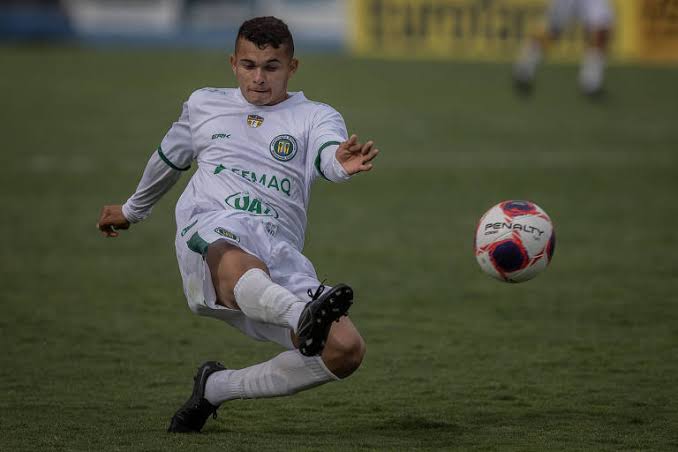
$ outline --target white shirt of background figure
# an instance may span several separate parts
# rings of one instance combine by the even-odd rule
[[[571,22],[577,22],[581,24],[585,32],[586,38],[584,54],[581,62],[578,80],[580,89],[585,94],[591,96],[597,96],[602,93],[603,88],[606,62],[614,20],[614,13],[609,0],[550,0],[546,14],[546,27],[533,35],[524,43],[514,64],[513,71],[514,86],[521,94],[529,94],[533,89],[538,67],[551,44],[562,36],[564,30]]]

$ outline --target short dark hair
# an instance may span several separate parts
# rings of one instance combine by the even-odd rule
[[[237,50],[238,41],[242,38],[254,43],[258,48],[262,49],[270,44],[273,48],[278,48],[282,45],[287,45],[290,56],[294,56],[294,44],[292,35],[289,30],[288,26],[281,20],[272,16],[264,16],[251,19],[244,22],[239,29],[236,39],[235,45]]]

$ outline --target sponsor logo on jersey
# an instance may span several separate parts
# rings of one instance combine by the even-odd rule
[[[264,121],[264,118],[258,115],[252,114],[251,114],[247,116],[247,123],[249,127],[254,128],[261,126]]]
[[[231,232],[221,227],[218,227],[214,229],[216,233],[237,242],[241,242],[238,236]]]
[[[219,139],[227,139],[231,137],[231,134],[219,133],[217,134],[213,134],[211,138],[212,140]]]
[[[285,134],[274,137],[270,145],[270,151],[272,156],[277,160],[285,162],[293,159],[297,152],[298,147],[296,139],[290,135]]]
[[[254,196],[247,192],[239,192],[231,195],[225,199],[226,204],[234,209],[246,212],[256,216],[267,216],[278,219],[279,215],[275,208],[261,199]]]
[[[268,175],[265,173],[260,173],[258,174],[251,170],[247,170],[238,168],[228,168],[221,164],[220,164],[214,169],[214,174],[217,175],[227,169],[236,174],[249,181],[260,185],[265,188],[281,192],[288,196],[291,196],[291,180],[285,177],[273,175]]]

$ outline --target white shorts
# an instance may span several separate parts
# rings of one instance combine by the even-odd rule
[[[548,13],[548,18],[549,28],[552,32],[559,33],[573,20],[577,20],[589,29],[600,29],[611,28],[614,19],[614,15],[609,0],[552,0]]]
[[[306,291],[316,289],[319,284],[314,267],[307,258],[287,242],[274,239],[266,230],[266,224],[259,220],[244,215],[230,216],[218,211],[199,214],[194,216],[184,224],[179,224],[175,242],[177,257],[186,297],[190,308],[194,313],[222,320],[237,328],[250,337],[258,340],[275,342],[288,349],[294,348],[291,338],[291,330],[283,327],[253,320],[245,316],[241,311],[227,308],[216,304],[216,295],[209,268],[203,257],[208,244],[223,238],[264,262],[268,268],[272,281],[284,287],[304,301],[311,300]]]

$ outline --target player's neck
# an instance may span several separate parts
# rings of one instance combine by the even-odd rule
[[[267,104],[264,105],[266,106],[274,106],[279,104],[285,101],[290,97],[289,93],[286,92],[284,96],[281,98],[271,102]]]

